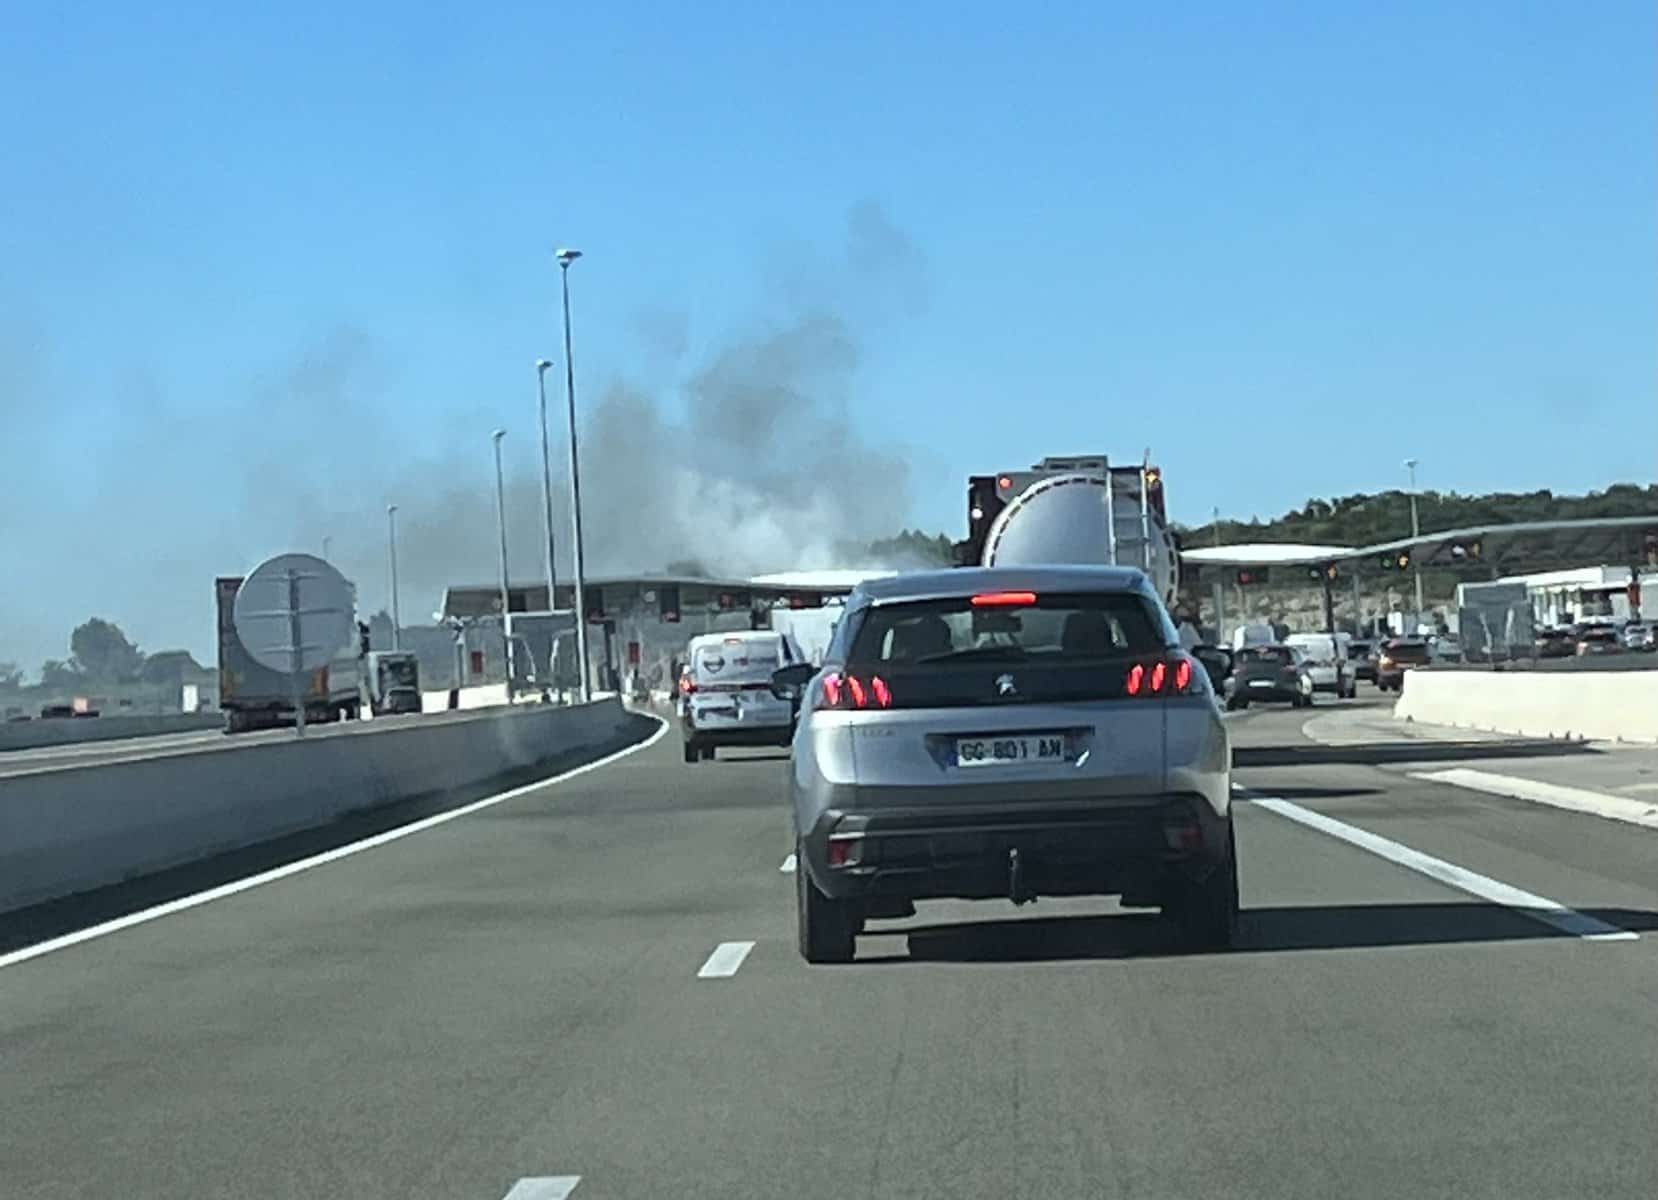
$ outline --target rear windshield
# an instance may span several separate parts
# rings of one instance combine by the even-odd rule
[[[1145,599],[1131,592],[1040,596],[1033,605],[975,606],[971,596],[872,608],[859,630],[849,653],[849,664],[905,664],[1028,661],[1062,663],[1127,657],[1159,652],[1165,648],[1164,633]]]
[[[1253,647],[1239,650],[1236,655],[1236,661],[1240,664],[1249,664],[1288,665],[1292,660],[1292,651],[1282,647]]]
[[[1396,641],[1388,643],[1384,650],[1392,657],[1397,658],[1426,657],[1429,651],[1426,643],[1418,641]]]

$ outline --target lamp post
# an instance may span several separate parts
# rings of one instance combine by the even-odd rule
[[[1416,472],[1419,460],[1411,458],[1404,461],[1403,465],[1409,473],[1410,489],[1410,502],[1413,539],[1420,537]],[[1415,604],[1417,621],[1420,622],[1424,606],[1421,567],[1413,546],[1412,556],[1414,567]]]
[[[508,692],[509,698],[515,674],[513,668],[514,650],[512,641],[508,568],[508,554],[505,515],[504,488],[504,477],[502,463],[502,442],[506,434],[506,429],[496,429],[492,435],[496,482],[496,500],[499,543],[500,593],[504,647]]]
[[[392,647],[394,651],[400,649],[400,607],[397,562],[396,515],[397,505],[390,503],[387,507],[388,527],[388,538],[392,617]]]
[[[556,608],[556,583],[553,503],[551,497],[551,477],[545,373],[555,364],[544,358],[536,361],[542,462],[545,552],[545,573],[547,592],[547,607],[550,612]]]
[[[583,253],[577,249],[559,248],[555,255],[561,269],[561,282],[569,430],[570,474],[573,534],[574,591],[575,625],[579,664],[578,697],[583,704],[590,699],[587,623],[584,589],[584,557],[579,476],[579,462],[573,369],[573,363],[568,274],[569,266]]]

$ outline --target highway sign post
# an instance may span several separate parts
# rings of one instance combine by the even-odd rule
[[[303,737],[305,724],[304,675],[329,663],[351,639],[354,614],[350,585],[336,569],[322,559],[306,554],[285,554],[266,560],[242,583],[235,597],[233,616],[236,633],[255,662],[289,677],[294,704],[296,736]]]

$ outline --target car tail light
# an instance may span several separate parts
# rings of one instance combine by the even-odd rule
[[[682,676],[679,681],[679,690],[682,695],[690,695],[696,691],[696,685],[692,679],[688,676]]]
[[[1148,663],[1136,662],[1130,666],[1125,681],[1124,690],[1129,697],[1182,695],[1191,693],[1194,677],[1193,660],[1184,654],[1177,654],[1167,658],[1159,658]]]
[[[971,606],[976,607],[1031,606],[1037,602],[1036,593],[1028,591],[1005,591],[1000,592],[977,594],[971,598]]]
[[[889,685],[879,676],[870,677],[868,682],[856,675],[831,672],[824,677],[822,684],[826,707],[859,710],[875,707],[886,709],[892,707],[893,697]]]

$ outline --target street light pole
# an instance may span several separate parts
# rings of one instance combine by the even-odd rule
[[[1410,488],[1410,501],[1413,539],[1420,537],[1416,475],[1418,459],[1412,458],[1404,461],[1404,465],[1409,472]],[[1422,577],[1420,563],[1414,546],[1412,556],[1414,567],[1415,605],[1417,621],[1421,620],[1424,606]]]
[[[547,594],[547,607],[550,612],[556,608],[556,583],[553,503],[551,497],[551,477],[545,372],[554,365],[550,360],[540,359],[536,363],[539,403],[539,414],[543,475],[544,535],[546,544],[545,567]]]
[[[495,467],[497,512],[500,560],[500,595],[504,646],[508,693],[510,699],[514,676],[513,665],[514,654],[511,630],[508,554],[505,517],[504,480],[502,461],[502,442],[506,434],[506,429],[496,429],[492,434]]]
[[[578,698],[583,704],[590,699],[587,623],[584,589],[584,556],[579,479],[579,463],[573,370],[573,361],[568,276],[568,269],[571,263],[581,256],[581,251],[567,248],[556,250],[556,257],[561,269],[561,279],[569,429],[570,473],[573,531],[574,592],[575,623],[579,669]]]
[[[332,537],[325,535],[322,540],[322,557],[325,562],[331,562],[331,547]]]
[[[400,606],[397,563],[396,514],[398,505],[392,504],[387,506],[388,526],[388,538],[393,629],[392,634],[392,647],[394,651],[400,649]]]

